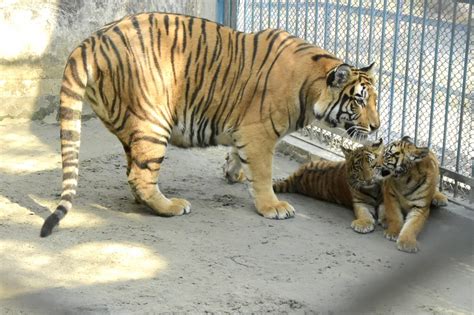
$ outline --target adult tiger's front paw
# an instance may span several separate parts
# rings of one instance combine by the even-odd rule
[[[264,204],[258,207],[257,208],[258,213],[266,218],[273,219],[285,219],[289,218],[294,217],[295,213],[293,206],[291,206],[288,202],[282,201],[277,201],[277,202],[269,204]]]

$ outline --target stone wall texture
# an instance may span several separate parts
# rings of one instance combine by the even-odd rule
[[[85,38],[103,25],[129,14],[147,11],[157,11],[181,13],[208,18],[215,21],[216,0],[55,0],[0,0],[0,33],[3,41],[0,47],[0,119],[13,118],[42,119],[49,115],[53,115],[59,106],[58,94],[63,70],[69,52]],[[85,113],[90,112],[90,108],[86,108]]]

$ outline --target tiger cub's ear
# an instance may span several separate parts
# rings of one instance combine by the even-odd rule
[[[340,146],[340,148],[344,155],[347,160],[351,155],[353,151],[350,149],[343,147],[345,146]]]
[[[380,148],[383,144],[383,138],[379,138],[378,141],[377,141],[371,144],[373,145],[370,145],[374,148]]]
[[[331,71],[329,73],[326,80],[328,86],[339,88],[343,87],[349,80],[351,75],[351,68],[349,65],[345,64],[341,64]]]
[[[402,142],[406,142],[411,144],[415,144],[413,140],[410,136],[403,136],[401,139]]]
[[[415,147],[417,148],[407,154],[410,160],[416,162],[420,161],[426,157],[429,153],[430,151],[428,147]]]
[[[375,71],[374,68],[375,62],[372,62],[370,65],[359,69],[361,71],[365,72],[371,77],[373,77],[375,75]]]

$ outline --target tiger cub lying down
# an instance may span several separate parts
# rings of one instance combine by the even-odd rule
[[[381,174],[384,179],[383,184],[383,191],[384,207],[379,208],[379,218],[386,227],[384,234],[386,238],[397,242],[398,249],[407,252],[418,252],[416,239],[430,213],[430,205],[441,206],[447,205],[447,197],[438,190],[439,168],[436,156],[427,147],[417,147],[409,137],[403,137],[402,139],[391,143],[385,149]]]
[[[376,211],[382,200],[381,187],[378,174],[374,174],[380,170],[381,159],[383,154],[383,147],[382,138],[378,142],[352,150],[341,147],[346,159],[345,161],[313,161],[302,166],[294,173],[287,178],[274,182],[273,187],[275,192],[287,192],[298,193],[318,199],[340,204],[353,209],[356,218],[351,225],[355,232],[366,233],[374,231]]]

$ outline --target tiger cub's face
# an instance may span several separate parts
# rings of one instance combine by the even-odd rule
[[[383,162],[381,170],[381,174],[383,178],[387,178],[391,176],[395,177],[399,177],[407,174],[412,166],[426,157],[429,153],[429,148],[425,147],[418,147],[415,145],[410,137],[403,137],[402,139],[390,143],[386,148],[383,155]]]
[[[382,139],[380,139],[375,143],[351,150],[343,147],[341,149],[345,156],[346,160],[346,166],[350,185],[354,188],[369,187],[376,184],[382,180],[380,173],[384,148]]]
[[[380,127],[380,121],[376,103],[377,97],[373,72],[374,64],[364,68],[356,69],[346,64],[342,64],[329,72],[326,78],[327,89],[323,94],[321,100],[326,105],[316,104],[314,110],[316,117],[322,120],[330,127],[344,129],[347,134],[354,138],[365,138]],[[325,109],[321,113],[321,107]]]

